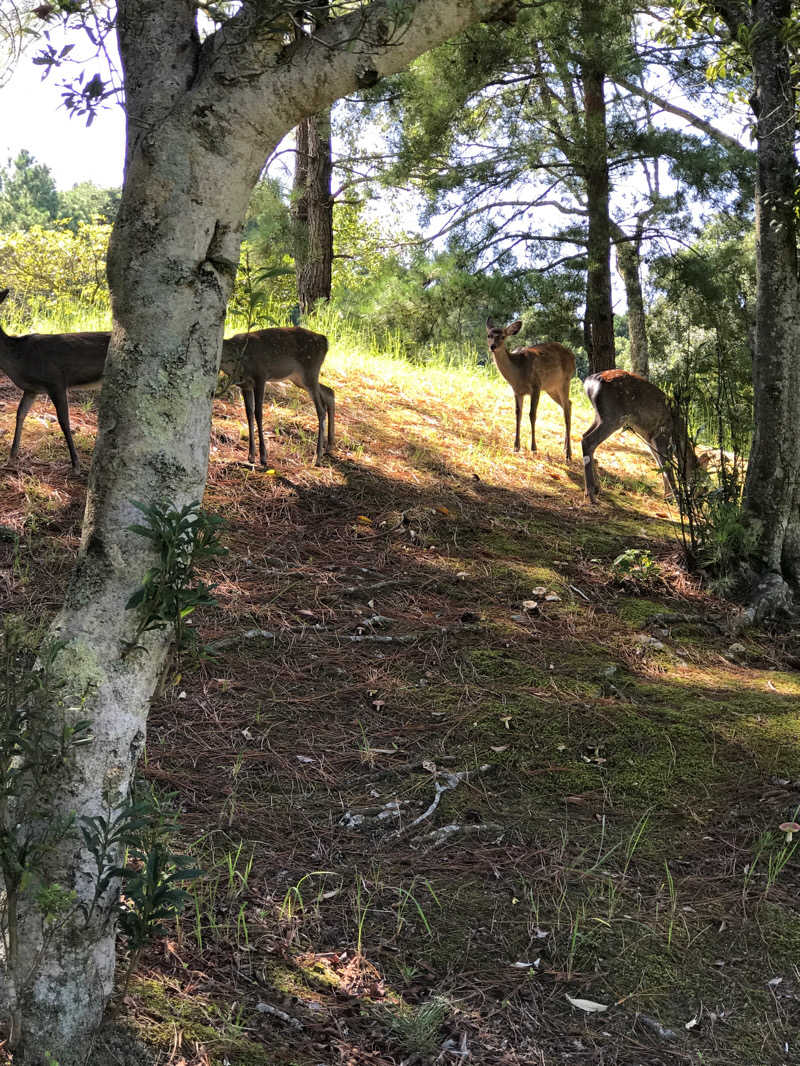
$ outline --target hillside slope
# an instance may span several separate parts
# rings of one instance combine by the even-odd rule
[[[206,871],[173,935],[146,954],[120,1007],[122,1022],[142,1034],[158,1061],[191,1064],[396,1064],[470,1061],[481,1064],[781,1064],[799,1061],[800,863],[777,829],[800,805],[800,681],[797,639],[750,631],[728,635],[729,609],[681,572],[674,522],[648,455],[632,435],[619,435],[597,451],[608,491],[600,508],[584,504],[579,439],[591,419],[576,382],[572,464],[562,459],[563,415],[546,397],[539,406],[539,455],[513,454],[513,398],[494,372],[421,368],[333,345],[322,379],[336,388],[338,444],[334,458],[312,468],[315,417],[305,394],[278,387],[266,422],[274,429],[267,471],[246,467],[246,429],[239,399],[216,401],[207,507],[226,517],[229,554],[209,575],[220,604],[197,619],[212,655],[186,659],[153,706],[143,777],[177,797],[184,841]],[[20,469],[0,471],[2,608],[36,620],[54,609],[78,541],[84,487],[67,476],[66,451],[56,423],[29,422]],[[93,414],[73,402],[73,426],[84,461],[91,446]],[[0,385],[0,447],[8,448],[17,393]],[[628,548],[648,552],[653,562],[627,578],[611,565]],[[608,1007],[594,1013],[568,997]]]

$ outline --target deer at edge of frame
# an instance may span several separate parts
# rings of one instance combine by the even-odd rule
[[[9,457],[14,460],[18,454],[23,424],[38,394],[48,394],[55,407],[59,423],[68,448],[73,471],[78,472],[80,467],[71,432],[67,391],[71,387],[87,388],[98,385],[103,375],[111,332],[91,332],[56,334],[31,334],[20,336],[8,336],[0,327],[0,367],[23,393],[17,409],[15,431]],[[8,297],[9,289],[2,289],[0,293],[0,304]]]

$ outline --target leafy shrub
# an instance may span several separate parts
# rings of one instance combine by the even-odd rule
[[[106,254],[111,228],[109,224],[79,222],[73,230],[66,219],[49,228],[34,226],[26,231],[0,233],[0,274],[4,284],[10,288],[19,318],[34,319],[39,316],[52,316],[55,306],[63,301],[76,302],[93,310],[108,310],[110,304],[106,276]]]

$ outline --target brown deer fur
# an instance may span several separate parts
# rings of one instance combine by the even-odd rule
[[[60,334],[30,334],[17,337],[6,335],[0,327],[0,367],[23,392],[17,411],[15,430],[9,458],[14,460],[18,453],[23,424],[38,394],[47,394],[55,406],[59,423],[67,444],[73,470],[79,471],[79,461],[71,433],[67,389],[74,387],[90,387],[98,384],[102,378],[110,336],[110,332],[91,332]],[[8,297],[9,289],[2,289],[0,293],[0,304]]]
[[[677,467],[680,478],[690,480],[701,465],[693,448],[683,421],[673,409],[664,393],[654,384],[639,376],[620,369],[613,369],[590,375],[583,384],[595,412],[594,424],[582,435],[582,445],[586,496],[595,504],[599,490],[595,474],[593,458],[596,447],[620,429],[629,428],[643,438],[662,472],[667,498],[677,495],[673,466]]]
[[[264,390],[266,381],[287,379],[308,392],[315,406],[318,418],[318,433],[315,463],[319,464],[325,450],[331,451],[334,444],[334,424],[335,402],[333,389],[319,383],[319,374],[328,349],[328,341],[325,336],[301,327],[283,327],[238,334],[224,341],[220,368],[242,389],[249,430],[249,462],[255,462],[254,419],[258,429],[260,462],[265,466],[267,458],[262,422]],[[324,440],[326,415],[327,419],[327,447]]]
[[[557,342],[547,342],[509,352],[506,346],[506,338],[519,332],[522,322],[517,320],[506,327],[496,327],[490,317],[487,321],[487,342],[498,369],[511,386],[515,396],[515,451],[520,451],[520,426],[524,397],[530,394],[531,451],[536,452],[535,425],[540,392],[544,391],[563,408],[565,423],[565,455],[567,460],[571,459],[571,445],[570,440],[571,418],[570,383],[575,371],[575,356],[569,349]]]

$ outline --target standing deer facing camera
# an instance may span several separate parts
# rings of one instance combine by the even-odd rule
[[[260,461],[262,466],[267,463],[267,452],[263,433],[262,416],[265,381],[288,379],[308,392],[315,406],[318,418],[318,432],[315,464],[319,465],[325,450],[332,450],[334,443],[334,421],[335,403],[333,389],[319,383],[320,370],[328,349],[328,338],[301,327],[283,327],[238,334],[223,341],[220,369],[230,376],[231,380],[242,388],[249,431],[249,462],[255,463],[254,419],[258,429]],[[327,448],[324,441],[326,415],[327,419]]]
[[[23,423],[38,394],[47,394],[55,406],[58,420],[68,447],[73,471],[79,471],[79,461],[71,433],[67,392],[70,387],[89,387],[99,384],[103,374],[110,337],[110,332],[91,332],[60,334],[30,334],[16,337],[6,335],[0,327],[0,367],[23,392],[17,411],[15,431],[9,458],[14,459],[18,454]],[[9,289],[2,289],[0,293],[0,304],[8,297]]]
[[[519,332],[523,323],[518,320],[505,327],[497,327],[489,317],[486,322],[488,347],[500,372],[512,387],[515,399],[516,427],[514,449],[520,451],[520,426],[524,397],[530,394],[531,450],[536,453],[535,424],[540,393],[543,389],[563,409],[565,422],[565,455],[567,460],[571,459],[571,445],[570,440],[571,418],[570,383],[575,371],[575,356],[569,349],[557,342],[547,342],[509,352],[506,346],[506,338]]]
[[[672,464],[677,467],[681,480],[689,483],[704,464],[696,455],[683,420],[670,404],[665,394],[654,384],[639,376],[619,369],[612,369],[588,376],[583,385],[595,411],[594,424],[581,436],[585,477],[585,493],[593,504],[597,502],[598,487],[593,464],[593,455],[597,446],[620,429],[629,428],[644,439],[662,474],[667,498],[678,496]]]

